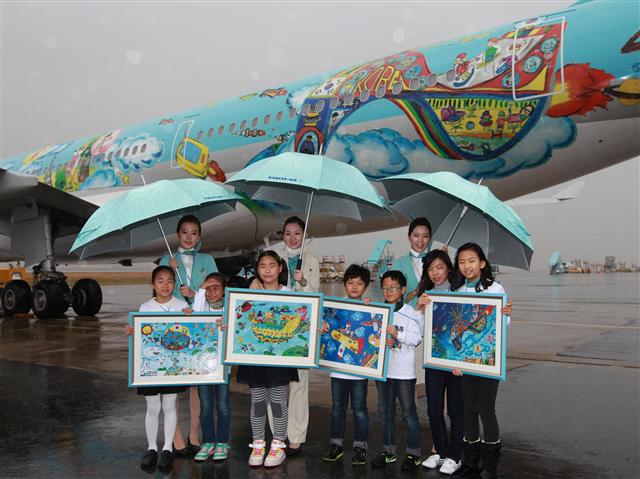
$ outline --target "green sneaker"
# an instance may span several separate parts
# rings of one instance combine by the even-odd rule
[[[201,445],[199,450],[194,457],[195,461],[207,461],[210,456],[214,453],[214,449],[215,445],[212,443],[205,443]]]
[[[228,452],[230,448],[229,444],[225,443],[218,443],[215,445],[215,449],[213,455],[213,460],[216,461],[223,461],[227,459],[228,457]]]

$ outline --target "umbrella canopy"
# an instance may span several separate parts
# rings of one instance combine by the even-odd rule
[[[308,210],[310,196],[313,191],[311,210],[312,214],[325,214],[351,218],[362,221],[368,218],[389,214],[384,200],[364,175],[356,168],[348,164],[334,160],[324,156],[298,153],[284,153],[257,162],[243,169],[226,182],[246,194],[253,199],[267,201],[287,206],[302,211]]]
[[[440,172],[427,174],[406,174],[386,178],[382,180],[393,209],[410,218],[424,216],[428,218],[434,231],[433,239],[450,245],[456,248],[469,241],[477,243],[482,247],[490,263],[506,266],[510,266],[528,270],[533,252],[533,245],[529,234],[520,218],[512,208],[501,201],[486,187],[470,182],[451,172]]]
[[[189,178],[191,179],[163,180],[133,189],[106,203],[93,213],[78,235],[70,251],[78,253],[83,258],[113,251],[130,250],[158,238],[160,232],[158,223],[173,230],[179,217],[187,213],[197,212],[198,217],[203,222],[219,215],[232,211],[236,201],[243,198],[217,184],[205,180]]]

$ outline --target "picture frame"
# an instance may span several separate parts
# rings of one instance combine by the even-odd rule
[[[502,380],[506,379],[506,360],[507,338],[506,316],[503,316],[501,310],[506,301],[506,295],[484,293],[474,294],[451,292],[429,293],[430,301],[425,310],[424,349],[423,367],[447,370],[459,369],[462,373]]]
[[[319,366],[330,371],[381,381],[386,381],[386,377],[389,358],[388,349],[385,343],[387,326],[392,322],[393,314],[393,305],[378,303],[370,303],[342,298],[326,297],[323,300],[323,310],[322,319],[329,324],[330,330],[326,333],[321,335],[320,341]]]
[[[225,318],[227,326],[227,346],[224,364],[257,365],[284,367],[309,368],[318,367],[319,339],[318,330],[322,308],[323,295],[318,293],[232,288],[227,288],[225,298]]]
[[[215,322],[223,315],[219,312],[195,312],[190,315],[179,313],[151,312],[130,312],[129,323],[135,331],[129,338],[129,387],[162,386],[188,386],[204,384],[220,384],[228,382],[228,370],[223,363],[225,344],[225,336]]]

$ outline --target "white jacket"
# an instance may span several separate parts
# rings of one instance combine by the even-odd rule
[[[415,364],[415,349],[422,341],[423,336],[424,320],[422,313],[415,310],[412,306],[405,304],[401,309],[393,314],[393,318],[392,325],[398,329],[397,340],[397,346],[389,349],[389,360],[387,374],[387,378],[398,379],[416,379]]]

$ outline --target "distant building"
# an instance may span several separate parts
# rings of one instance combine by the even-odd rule
[[[617,270],[616,260],[615,256],[606,256],[605,258],[604,271],[605,273],[612,272],[616,272]]]

